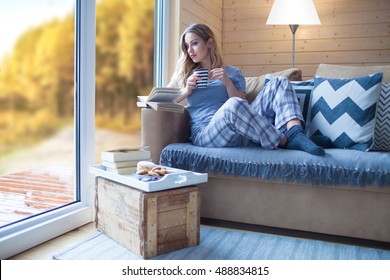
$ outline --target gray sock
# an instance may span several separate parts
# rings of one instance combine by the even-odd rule
[[[295,125],[288,130],[286,134],[288,141],[285,147],[286,149],[301,150],[307,152],[311,154],[321,156],[325,154],[325,152],[323,148],[319,146],[318,146],[306,136],[302,127],[298,125]]]

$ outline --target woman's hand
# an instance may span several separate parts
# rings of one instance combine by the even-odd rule
[[[199,77],[198,74],[194,73],[190,76],[189,76],[186,82],[186,86],[185,87],[181,89],[181,96],[174,101],[178,103],[180,102],[190,95],[191,95],[193,91],[196,87],[196,81],[200,79],[200,75]]]
[[[191,94],[194,89],[196,89],[196,84],[197,80],[200,80],[200,76],[196,73],[194,73],[190,76],[189,76],[186,82],[186,88],[185,88],[188,93]]]
[[[211,80],[220,80],[225,84],[230,80],[226,73],[225,68],[215,68],[211,70],[210,69],[209,78]]]
[[[245,100],[245,93],[243,92],[238,91],[232,81],[226,73],[225,68],[216,68],[209,71],[209,79],[212,80],[221,80],[226,87],[229,97],[238,97]]]
[[[189,76],[186,82],[186,87],[182,89],[182,94],[183,98],[185,98],[190,95],[191,95],[194,89],[196,89],[196,81],[200,79],[200,75],[199,77],[198,74],[194,73],[190,76]]]

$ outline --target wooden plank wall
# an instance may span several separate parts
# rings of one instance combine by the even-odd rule
[[[222,45],[222,36],[223,32],[222,27],[223,27],[222,23],[223,11],[222,12],[223,4],[223,0],[180,0],[181,5],[180,24],[181,22],[180,30],[180,34],[184,31],[186,27],[193,23],[203,23],[208,25],[214,32],[217,38],[220,45]]]
[[[296,33],[295,66],[303,69],[303,79],[311,78],[314,74],[319,63],[350,65],[371,65],[390,64],[390,0],[313,0],[321,21],[321,25],[304,26],[300,25]],[[223,0],[223,39],[222,43],[225,63],[235,65],[241,68],[246,76],[255,76],[267,73],[279,71],[291,67],[292,34],[288,26],[279,25],[275,26],[265,25],[274,0]]]

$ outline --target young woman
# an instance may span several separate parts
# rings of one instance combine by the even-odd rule
[[[300,106],[290,83],[287,78],[279,77],[272,79],[263,89],[252,103],[248,104],[245,98],[245,79],[240,69],[232,66],[224,66],[212,30],[204,24],[193,24],[186,29],[180,39],[181,54],[177,64],[175,72],[168,86],[183,88],[178,103],[186,97],[187,101],[187,108],[190,118],[191,140],[194,145],[206,147],[227,147],[246,146],[256,144],[268,149],[273,149],[277,147],[302,150],[315,155],[323,155],[325,150],[312,142],[304,133],[302,126],[303,119]],[[193,71],[198,68],[207,68],[209,72],[209,82],[207,88],[196,88],[196,82],[201,77]]]

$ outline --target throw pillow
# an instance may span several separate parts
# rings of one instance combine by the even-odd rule
[[[267,75],[276,76],[285,76],[291,81],[301,81],[302,79],[302,73],[301,69],[295,68],[290,68],[292,69],[288,69],[270,74],[263,75],[258,77],[245,77],[246,81],[246,99],[247,99],[249,103],[253,102],[259,92],[260,92],[264,85],[265,78]]]
[[[301,81],[291,81],[292,86],[293,88],[296,93],[298,101],[301,107],[303,117],[305,121],[303,128],[307,131],[310,126],[310,118],[307,116],[310,116],[310,99],[312,92],[314,88],[314,81],[312,78],[311,80]],[[274,77],[270,75],[266,75],[264,85],[265,85]]]
[[[376,65],[370,66],[366,65],[362,66],[351,66],[343,65],[323,64],[319,64],[319,65],[314,76],[317,76],[331,78],[353,78],[372,74],[373,73],[377,73],[382,72],[383,74],[382,82],[390,82],[390,65]]]
[[[372,150],[390,151],[390,82],[382,82],[382,87],[378,102],[376,116],[375,129],[374,144]]]
[[[314,88],[311,103],[311,122],[309,134],[316,143],[316,139],[323,139],[323,136],[330,138],[331,145],[336,148],[343,148],[360,150],[365,151],[369,150],[373,144],[374,131],[375,127],[375,113],[377,103],[381,89],[381,84],[383,73],[378,73],[374,74],[350,79],[335,79],[319,77],[314,77]]]
[[[302,110],[302,114],[305,121],[304,129],[307,130],[310,126],[310,110],[311,112],[310,101],[311,95],[314,88],[314,80],[313,79],[309,80],[300,82],[296,82],[292,81],[291,83],[295,92],[296,92],[297,98]]]

